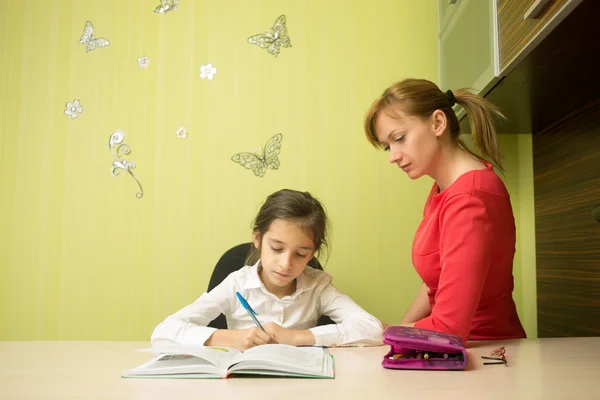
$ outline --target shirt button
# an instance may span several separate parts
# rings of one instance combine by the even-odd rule
[[[280,314],[277,320],[279,325],[281,325],[283,324],[284,314],[284,307],[283,303],[280,302],[278,305],[280,310],[279,314]]]

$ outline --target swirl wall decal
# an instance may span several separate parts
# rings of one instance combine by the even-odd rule
[[[123,143],[125,135],[123,131],[117,130],[110,137],[109,144],[110,150],[113,156],[114,160],[112,164],[111,174],[114,177],[118,176],[122,170],[126,171],[136,182],[139,187],[139,192],[135,195],[140,200],[143,196],[143,190],[142,186],[131,170],[137,166],[134,162],[126,160],[124,157],[130,154],[131,150],[128,144]]]

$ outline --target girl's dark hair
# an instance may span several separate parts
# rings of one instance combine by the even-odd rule
[[[397,106],[408,115],[424,118],[428,118],[437,110],[441,110],[446,115],[449,134],[452,140],[460,147],[479,158],[485,158],[503,172],[501,156],[497,142],[496,133],[493,123],[493,117],[505,118],[501,112],[492,104],[484,98],[471,92],[467,89],[459,89],[453,92],[442,92],[435,83],[423,79],[406,79],[391,86],[384,91],[382,95],[373,102],[365,117],[364,128],[367,138],[374,147],[381,147],[375,131],[375,124],[379,114],[383,112],[392,117],[397,117],[394,112],[393,107]],[[462,106],[466,111],[471,127],[474,147],[482,153],[483,157],[480,156],[469,148],[460,136],[460,125],[453,108],[454,102]]]
[[[308,192],[303,192],[287,189],[282,189],[268,196],[266,200],[260,209],[254,221],[253,228],[253,232],[258,233],[261,240],[268,230],[272,222],[278,219],[282,219],[296,223],[300,228],[310,233],[313,239],[315,256],[321,254],[323,249],[329,249],[329,245],[327,239],[328,227],[329,223],[324,209],[320,202]],[[253,246],[251,251],[246,258],[246,265],[254,265],[260,258],[260,250]]]

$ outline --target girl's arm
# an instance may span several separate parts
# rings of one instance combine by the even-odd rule
[[[182,309],[176,313],[168,317],[156,327],[151,337],[152,346],[170,345],[175,344],[186,346],[203,346],[208,339],[213,335],[216,329],[207,326],[210,322],[222,313],[228,313],[232,307],[233,299],[235,292],[235,273],[228,276],[223,282],[208,293],[204,293],[193,303]]]
[[[297,330],[284,328],[277,324],[272,322],[263,325],[267,334],[271,336],[275,342],[282,344],[286,344],[294,346],[311,346],[316,344],[315,336],[313,334],[310,330]]]
[[[329,316],[336,324],[320,326],[310,329],[315,338],[316,345],[325,346],[350,344],[351,343],[359,343],[377,345],[382,344],[382,339],[383,326],[379,320],[367,312],[357,304],[348,296],[339,291],[334,285],[329,282],[320,294],[319,298],[320,302],[319,314]]]
[[[234,348],[243,351],[256,346],[272,343],[279,343],[268,333],[263,331],[257,327],[241,330],[217,330],[206,340],[205,345],[208,346],[225,346]]]
[[[431,313],[431,308],[428,297],[428,293],[429,289],[425,283],[423,283],[420,288],[413,302],[406,313],[400,322],[400,325],[409,325],[409,326],[422,319],[429,316]]]

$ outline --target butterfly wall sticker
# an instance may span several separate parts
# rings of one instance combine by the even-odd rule
[[[177,6],[179,2],[179,0],[160,0],[160,5],[155,8],[154,12],[165,14],[169,12],[177,10]]]
[[[286,15],[282,15],[278,17],[273,26],[267,33],[254,35],[248,38],[249,43],[257,45],[262,48],[266,48],[269,53],[276,57],[279,55],[281,46],[287,48],[292,47],[290,38],[287,34],[286,21]]]
[[[280,153],[281,149],[282,134],[278,133],[269,139],[265,145],[264,150],[261,147],[256,153],[247,152],[243,152],[236,154],[232,157],[232,161],[236,162],[247,169],[251,169],[257,177],[263,177],[267,169],[278,169],[280,165],[278,157]]]
[[[101,38],[96,38],[94,35],[94,28],[91,22],[87,21],[85,25],[83,34],[80,39],[78,44],[86,44],[86,53],[97,48],[105,47],[110,45],[110,43],[107,39]]]

